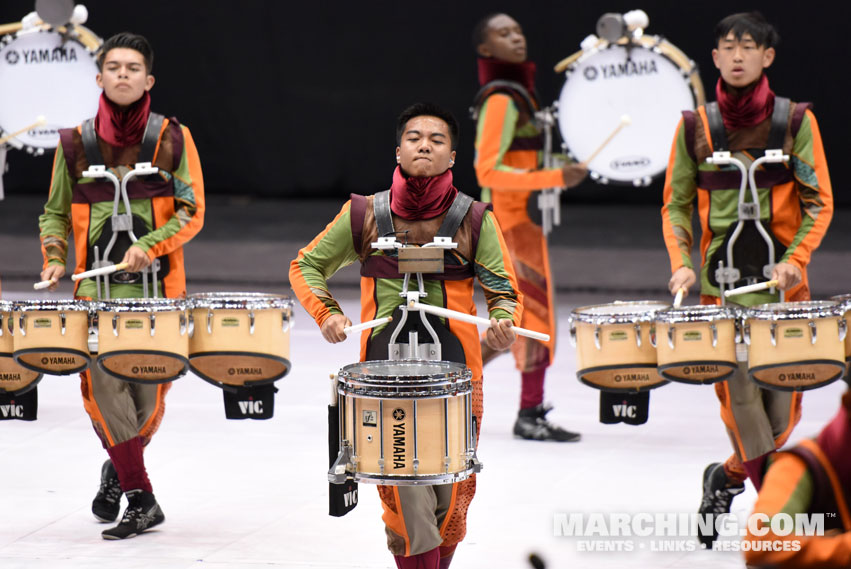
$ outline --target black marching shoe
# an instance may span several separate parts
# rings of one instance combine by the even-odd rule
[[[698,529],[698,539],[705,548],[710,549],[718,537],[715,527],[715,521],[720,515],[729,513],[733,498],[744,491],[744,484],[732,485],[721,463],[712,463],[706,467],[703,476],[703,492],[702,501],[698,513],[709,523],[710,519],[708,514],[712,514],[711,521],[711,532],[703,533],[699,524]]]
[[[545,416],[553,407],[540,404],[535,407],[520,409],[513,430],[514,435],[520,438],[528,440],[566,442],[575,442],[580,440],[581,435],[561,428],[547,421]]]
[[[101,476],[100,487],[97,494],[92,503],[92,512],[96,519],[102,522],[112,522],[116,520],[120,511],[120,503],[122,492],[117,474],[111,460],[107,459],[102,467]]]
[[[128,505],[119,524],[115,527],[102,532],[102,538],[109,540],[117,540],[131,538],[163,522],[165,517],[153,494],[143,490],[132,490],[127,492]]]

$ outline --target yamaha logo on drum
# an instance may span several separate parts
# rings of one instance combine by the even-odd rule
[[[640,170],[648,167],[651,163],[651,158],[640,156],[624,156],[626,157],[615,158],[610,162],[610,166],[613,170],[626,172]]]
[[[6,61],[11,65],[17,64],[23,55],[23,64],[60,63],[74,61],[78,60],[77,52],[75,47],[71,46],[69,47],[63,47],[23,50],[19,53],[14,50],[7,52],[6,57]]]
[[[393,425],[393,469],[400,469],[405,468],[406,450],[406,423],[400,422]],[[395,408],[392,413],[393,417],[396,421],[403,421],[406,415],[405,410],[400,408]]]
[[[583,72],[584,77],[589,81],[593,81],[597,79],[598,75],[597,67],[589,66]]]
[[[50,139],[54,138],[58,136],[59,126],[46,125],[41,127],[31,129],[27,131],[27,135],[32,138],[37,139]]]
[[[5,57],[6,61],[9,65],[13,65],[17,64],[20,59],[20,56],[16,50],[11,50],[7,52]]]
[[[658,74],[658,68],[654,59],[638,61],[630,59],[619,63],[605,64],[596,67],[592,66],[586,67],[583,74],[587,81],[595,81],[601,74],[603,79],[616,79],[624,77],[631,77]]]

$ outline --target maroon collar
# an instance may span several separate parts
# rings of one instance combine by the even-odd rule
[[[478,60],[478,76],[480,87],[495,80],[508,80],[520,83],[534,98],[536,66],[534,62],[528,61],[519,64],[506,62],[492,58],[484,58],[480,57]]]
[[[738,94],[720,78],[716,85],[716,96],[725,126],[728,130],[736,130],[755,126],[770,116],[773,112],[775,95],[769,86],[767,77],[764,73],[759,80]]]
[[[125,109],[121,108],[106,97],[103,92],[100,98],[98,111],[95,121],[95,126],[98,136],[110,145],[120,147],[126,147],[141,143],[150,111],[150,96],[147,90],[139,100]]]
[[[391,188],[391,209],[393,213],[409,221],[434,218],[441,214],[449,208],[459,191],[453,185],[453,178],[451,169],[447,169],[444,173],[431,177],[407,177],[398,165],[393,174],[393,182]]]

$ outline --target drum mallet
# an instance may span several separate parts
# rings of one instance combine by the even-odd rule
[[[446,318],[451,318],[474,324],[491,327],[490,320],[464,313],[435,306],[420,303],[416,301],[411,301],[408,305],[410,309],[418,310]],[[517,335],[533,338],[545,342],[551,340],[549,335],[515,326],[510,327]]]
[[[779,284],[777,280],[771,280],[760,283],[740,287],[728,290],[724,292],[725,297],[726,297],[760,291],[775,287]]]
[[[595,159],[596,157],[611,141],[624,127],[630,125],[632,122],[631,118],[627,113],[621,116],[619,124],[588,158],[582,161],[581,165],[587,167],[589,163]]]
[[[52,285],[58,281],[54,278],[49,280],[45,280],[34,283],[33,288],[35,290],[41,290],[49,288]]]
[[[72,275],[70,280],[75,281],[80,280],[85,278],[89,278],[101,275],[107,275],[127,268],[130,264],[125,262],[113,265],[106,266]]]
[[[680,308],[681,304],[686,291],[686,287],[680,287],[677,292],[674,299],[673,304],[673,308]]]
[[[21,129],[0,138],[0,144],[3,144],[32,129],[46,124],[46,119],[43,115],[39,115],[35,122]]]
[[[389,316],[360,323],[361,324],[353,325],[348,327],[344,327],[343,332],[348,335],[364,330],[373,328],[392,321],[392,316]]]

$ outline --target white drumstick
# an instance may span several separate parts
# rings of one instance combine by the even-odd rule
[[[344,328],[343,330],[346,335],[349,335],[364,330],[373,328],[392,321],[392,316],[376,319],[364,322]]]
[[[50,286],[56,282],[55,278],[50,280],[46,280],[35,283],[34,282],[33,289],[36,290],[41,290],[49,288]]]
[[[760,291],[777,286],[778,282],[777,280],[764,281],[766,282],[743,286],[725,291],[724,295],[726,297]]]
[[[31,129],[46,124],[46,119],[43,115],[39,115],[35,122],[23,128],[5,136],[0,139],[0,144],[3,144],[10,140],[15,138],[20,135],[25,133]]]
[[[486,326],[491,326],[490,320],[483,318],[456,311],[412,301],[409,304],[409,308],[418,310],[447,318],[451,318],[474,324]],[[528,337],[546,342],[550,340],[550,336],[546,334],[514,326],[511,329],[518,335]]]
[[[582,165],[587,167],[588,164],[595,159],[597,155],[601,152],[622,129],[632,123],[631,118],[628,114],[621,115],[620,123],[593,153],[586,159],[581,162]]]
[[[675,298],[673,302],[673,307],[676,308],[680,307],[681,304],[685,293],[686,291],[685,287],[681,287],[677,292],[675,296]]]
[[[70,280],[75,281],[80,280],[85,278],[89,278],[101,275],[107,275],[129,267],[129,263],[120,263],[118,264],[112,265],[99,268],[72,275]]]

